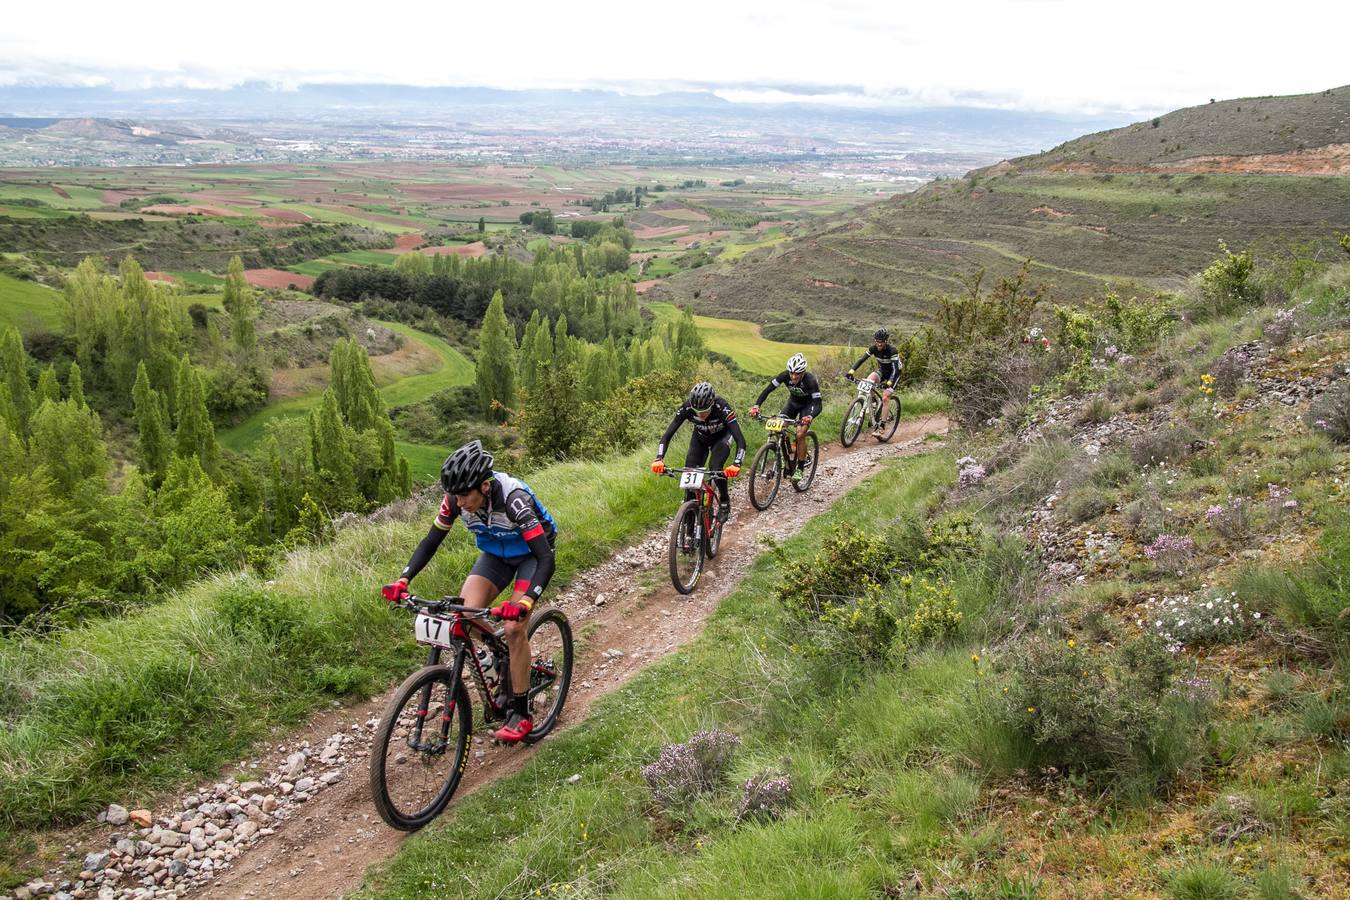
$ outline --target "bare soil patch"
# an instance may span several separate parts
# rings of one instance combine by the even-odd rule
[[[145,207],[140,211],[147,213],[173,216],[196,215],[203,215],[221,217],[238,217],[242,214],[231,210],[213,206],[199,205],[158,204]]]
[[[687,234],[673,239],[672,243],[687,247],[700,242],[709,241],[713,241],[730,235],[732,232],[728,230],[716,230],[709,232]]]
[[[284,289],[291,287],[301,290],[309,290],[316,280],[312,277],[279,269],[264,268],[245,270],[244,275],[247,282],[254,287]]]
[[[157,271],[145,271],[143,274],[148,280],[174,284],[176,283],[176,279],[171,275],[165,272]]]
[[[1074,214],[1058,210],[1048,206],[1039,206],[1030,211],[1034,214],[1042,214],[1052,218],[1063,218],[1070,217]]]
[[[393,250],[396,253],[402,253],[417,249],[423,246],[426,241],[425,235],[421,233],[412,233],[401,235],[395,240]]]
[[[428,256],[439,256],[452,255],[476,258],[485,255],[487,251],[484,242],[479,241],[468,244],[463,244],[427,247],[421,249],[421,253]]]
[[[288,210],[268,207],[264,207],[258,211],[268,218],[279,220],[288,223],[303,223],[311,221],[311,217],[304,213],[294,210]]]
[[[659,283],[661,279],[649,279],[636,282],[634,286],[636,294],[642,294]]]
[[[675,225],[673,226],[660,227],[654,226],[642,226],[634,229],[634,234],[638,239],[647,240],[666,237],[688,231],[688,225]]]

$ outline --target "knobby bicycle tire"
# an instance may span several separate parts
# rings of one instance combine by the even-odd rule
[[[679,508],[671,527],[669,546],[669,564],[672,583],[680,594],[688,594],[693,591],[701,574],[704,557],[704,537],[696,527],[700,512],[697,498],[685,501]],[[692,570],[687,580],[681,575],[680,566],[682,560],[692,561]],[[683,534],[681,530],[688,519],[688,531]]]
[[[782,478],[782,462],[776,438],[765,443],[756,454],[750,472],[749,492],[752,505],[759,511],[764,511],[772,504],[780,487]],[[763,478],[769,483],[757,488]],[[762,490],[767,492],[761,496]]]
[[[468,760],[467,750],[472,724],[472,711],[468,694],[455,665],[431,665],[414,672],[396,690],[385,710],[375,732],[370,759],[370,787],[375,806],[382,819],[392,827],[405,831],[417,831],[442,812],[462,779]],[[390,774],[413,777],[417,765],[427,766],[447,751],[453,754],[444,782],[430,794],[430,799],[419,808],[407,809],[390,794]],[[418,718],[422,729],[444,722],[441,746],[426,747],[414,747],[406,731],[418,727]],[[398,731],[409,751],[401,752],[392,759],[396,772],[390,773],[389,747]],[[435,705],[438,685],[453,702],[453,708],[447,711],[445,701],[441,699],[442,715],[433,718],[429,713]],[[411,717],[404,714],[408,701],[425,691]],[[447,740],[449,726],[457,721],[458,729],[453,742]]]
[[[532,714],[534,698],[537,694],[533,676],[533,668],[537,663],[541,649],[537,644],[536,635],[542,627],[553,623],[558,629],[560,646],[557,651],[562,657],[562,664],[554,682],[556,692],[552,704],[543,717],[534,716],[534,725],[530,733],[525,739],[526,743],[535,743],[547,735],[555,726],[563,709],[570,686],[573,661],[573,639],[569,621],[564,613],[556,607],[548,607],[535,613],[531,618],[528,634],[531,640],[531,649],[534,656],[531,661],[532,673],[530,690]]]

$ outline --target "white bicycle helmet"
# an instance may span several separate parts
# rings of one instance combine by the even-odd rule
[[[805,373],[808,367],[807,361],[803,354],[797,353],[788,359],[786,366],[788,373],[793,374]]]

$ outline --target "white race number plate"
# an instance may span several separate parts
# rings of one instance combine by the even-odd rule
[[[701,471],[688,471],[681,473],[680,484],[681,488],[695,490],[701,488],[704,478],[704,473]]]
[[[415,619],[415,638],[420,643],[453,649],[451,638],[451,633],[453,625],[451,621],[434,617],[420,612]]]
[[[871,392],[874,386],[870,380],[863,379],[858,382],[858,389],[860,394],[867,394]]]

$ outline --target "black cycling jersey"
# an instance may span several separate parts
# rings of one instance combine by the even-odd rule
[[[888,383],[892,389],[897,385],[902,365],[898,350],[887,341],[882,348],[878,349],[874,342],[851,368],[855,370],[864,364],[869,357],[875,357],[877,370],[882,381]]]
[[[808,372],[803,374],[800,382],[794,384],[790,378],[790,373],[785,370],[769,382],[757,399],[755,405],[760,407],[765,400],[777,387],[786,386],[790,395],[791,405],[795,408],[806,406],[805,413],[814,418],[820,414],[822,407],[822,396],[818,381],[812,373]]]
[[[695,432],[706,444],[711,445],[721,436],[729,432],[736,442],[737,447],[735,459],[735,464],[740,465],[744,457],[746,449],[746,442],[736,417],[736,413],[727,402],[719,397],[715,397],[711,411],[706,418],[700,418],[688,403],[682,404],[663,435],[658,446],[656,459],[663,459],[670,441],[683,422],[690,422]]]

